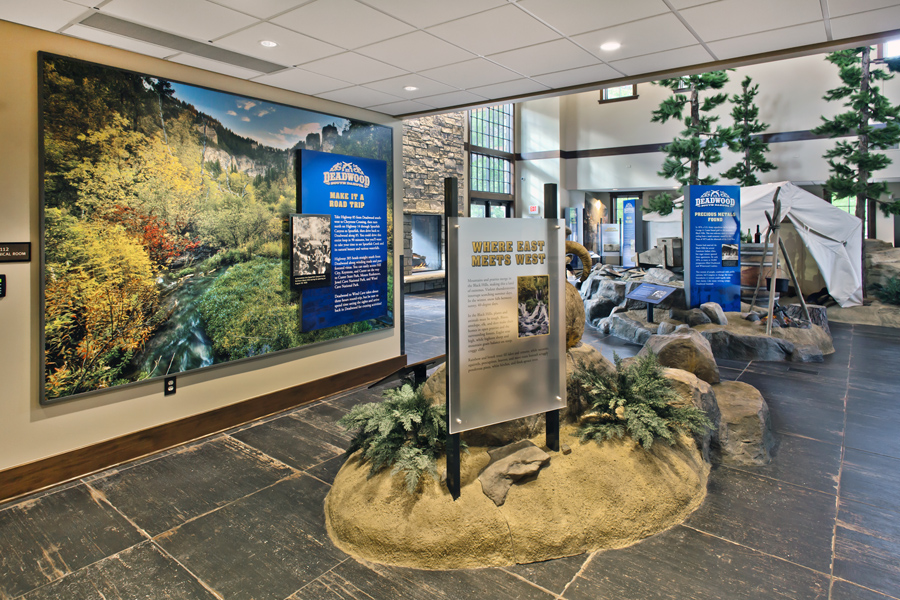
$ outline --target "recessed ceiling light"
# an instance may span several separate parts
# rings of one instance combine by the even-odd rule
[[[418,89],[418,87],[410,85],[403,87],[404,90],[410,92],[419,90]]]
[[[269,40],[263,40],[259,42],[261,46],[268,48],[272,48],[278,46],[277,42]]]
[[[601,45],[600,49],[604,51],[613,51],[618,49],[622,46],[619,42],[611,41],[612,42],[607,42]]]

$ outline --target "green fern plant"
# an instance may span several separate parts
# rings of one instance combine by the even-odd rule
[[[392,476],[403,472],[408,492],[413,494],[426,473],[437,479],[436,459],[445,451],[445,441],[447,430],[445,404],[435,405],[422,394],[423,388],[414,389],[409,383],[401,387],[388,389],[383,392],[384,401],[356,406],[337,423],[355,433],[347,454],[360,450],[362,459],[370,463],[370,477],[393,465]]]
[[[884,285],[875,284],[874,287],[876,296],[884,303],[896,305],[900,305],[900,278],[894,277],[890,277]]]
[[[576,370],[567,391],[591,410],[583,416],[579,433],[582,441],[594,440],[600,443],[607,439],[620,438],[628,434],[646,449],[650,449],[655,440],[663,439],[674,445],[677,434],[690,433],[702,435],[712,428],[712,423],[704,412],[692,406],[678,406],[671,404],[679,398],[669,380],[664,377],[661,367],[655,354],[647,353],[624,366],[619,356],[615,355],[616,373],[608,373],[591,364],[580,364]]]

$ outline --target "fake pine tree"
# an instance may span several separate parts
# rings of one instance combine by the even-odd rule
[[[713,132],[713,124],[719,118],[708,114],[727,100],[727,94],[721,93],[700,98],[703,92],[722,89],[729,79],[723,70],[714,72],[662,80],[656,83],[677,92],[686,88],[688,93],[678,93],[664,100],[652,114],[652,122],[664,123],[673,118],[682,119],[686,127],[678,138],[664,148],[667,155],[659,175],[677,180],[681,185],[710,185],[716,182],[716,178],[709,176],[701,178],[699,174],[700,165],[709,166],[721,160],[720,148],[731,135],[727,128],[717,127]],[[686,107],[690,114],[682,116]]]
[[[766,160],[765,154],[769,149],[767,143],[754,136],[766,130],[770,126],[758,120],[759,109],[754,100],[758,93],[758,85],[751,85],[752,80],[748,75],[742,82],[742,92],[731,97],[732,108],[731,115],[735,124],[731,127],[732,135],[727,144],[730,151],[742,154],[742,160],[720,175],[725,178],[737,181],[740,186],[753,186],[761,183],[756,174],[758,172],[764,173],[776,169],[775,165]]]
[[[825,153],[831,172],[825,187],[833,198],[856,197],[856,216],[865,222],[865,210],[869,200],[875,200],[885,215],[900,213],[900,201],[886,202],[880,198],[888,192],[886,182],[871,182],[873,172],[886,168],[893,161],[885,155],[874,151],[886,149],[900,142],[900,107],[892,105],[881,92],[877,82],[891,79],[893,75],[880,68],[877,61],[873,61],[870,46],[833,52],[825,59],[837,66],[843,85],[828,91],[824,98],[828,101],[842,101],[849,110],[830,119],[822,118],[823,124],[811,131],[816,134],[830,137],[855,136],[851,141],[838,141],[833,148]],[[865,269],[865,227],[863,227],[862,264]],[[863,270],[863,289],[865,290],[865,270]]]

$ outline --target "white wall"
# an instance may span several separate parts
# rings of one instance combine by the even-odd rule
[[[40,343],[40,264],[38,167],[37,52],[41,50],[321,111],[391,125],[394,130],[394,214],[402,214],[401,126],[386,116],[54,34],[0,21],[0,139],[0,179],[3,183],[0,206],[0,240],[8,242],[32,241],[32,262],[0,264],[0,272],[8,276],[7,298],[0,299],[0,434],[0,469],[5,469],[269,393],[399,355],[399,329],[386,330],[275,356],[179,376],[177,394],[164,398],[160,381],[46,407],[39,406],[42,362]],[[395,249],[402,249],[399,227],[395,228]]]
[[[560,147],[563,151],[606,149],[670,142],[683,128],[683,122],[651,123],[651,114],[672,91],[657,85],[646,83],[638,85],[638,99],[598,104],[600,92],[590,92],[519,104],[517,109],[524,114],[553,112],[545,106],[549,101],[558,103]],[[823,54],[744,67],[729,72],[730,81],[724,89],[729,95],[740,92],[740,83],[748,74],[759,87],[757,103],[760,108],[760,120],[771,125],[766,133],[805,131],[820,125],[822,116],[831,117],[844,110],[840,103],[823,101],[822,96],[830,89],[841,85],[836,69]],[[589,191],[629,190],[640,191],[672,189],[676,184],[657,175],[665,156],[661,151],[596,157],[564,159],[561,168],[566,189]],[[822,155],[835,144],[834,139],[770,143],[768,159],[779,168],[759,176],[762,181],[824,182],[829,175],[828,166]],[[550,127],[532,118],[522,118],[519,136],[524,140],[534,140],[549,134]],[[739,156],[724,149],[722,161],[709,169],[701,169],[702,176],[711,174],[717,176],[739,160]],[[900,178],[900,150],[887,150],[886,154],[895,162],[888,168],[876,173],[876,178]],[[531,165],[524,160],[519,169],[530,179],[548,175],[546,166]],[[900,77],[884,83],[884,91],[893,102],[900,103]],[[893,231],[892,219],[879,217],[878,238],[892,239]],[[731,125],[730,102],[715,111],[722,126]],[[522,197],[527,197],[530,188],[524,188]],[[543,146],[551,146],[550,141],[542,140]]]

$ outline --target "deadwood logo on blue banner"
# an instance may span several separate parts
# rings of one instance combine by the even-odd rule
[[[331,286],[303,290],[301,327],[304,332],[387,316],[387,204],[386,165],[384,161],[300,149],[298,162],[298,211],[310,215],[331,215]]]
[[[725,311],[740,311],[740,186],[689,186],[684,209],[684,242],[688,257],[685,263],[685,289],[688,307],[696,307],[705,302],[718,302]]]

